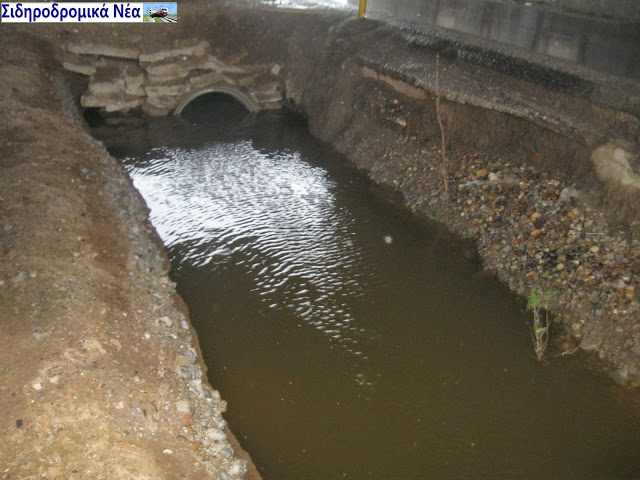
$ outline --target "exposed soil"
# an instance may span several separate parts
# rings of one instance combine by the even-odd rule
[[[242,478],[247,463],[234,454],[222,415],[226,405],[208,384],[198,351],[197,340],[167,274],[169,267],[160,242],[147,219],[147,208],[124,171],[86,131],[79,120],[58,68],[50,60],[49,48],[32,38],[2,29],[1,34],[0,95],[1,138],[0,151],[0,327],[0,410],[1,478],[154,478]]]
[[[551,303],[557,325],[553,329],[561,344],[559,354],[571,352],[577,347],[595,352],[614,379],[622,384],[638,387],[640,377],[640,224],[634,200],[603,189],[592,172],[584,144],[500,113],[443,101],[442,114],[446,140],[448,192],[444,192],[440,132],[437,126],[434,98],[418,101],[361,75],[359,67],[344,67],[344,78],[327,96],[316,91],[311,93],[330,100],[328,107],[316,98],[307,102],[313,132],[331,141],[355,163],[367,171],[374,181],[402,194],[404,203],[417,215],[440,221],[461,236],[475,240],[486,270],[494,274],[513,290],[527,298],[535,289],[551,293],[554,299]]]
[[[119,165],[83,127],[51,51],[71,35],[91,40],[98,30],[80,27],[38,30],[39,40],[23,29],[4,27],[0,33],[0,109],[2,141],[0,145],[0,324],[4,333],[0,338],[1,476],[7,478],[241,478],[246,465],[232,453],[230,435],[221,416],[226,404],[207,383],[193,331],[167,274],[168,264],[154,230],[148,222],[146,206]],[[607,202],[590,169],[580,162],[580,144],[586,149],[618,129],[638,138],[629,116],[590,107],[584,96],[563,96],[530,84],[517,91],[519,80],[500,81],[492,96],[518,91],[550,107],[561,101],[588,124],[590,111],[603,130],[576,140],[577,146],[568,147],[570,129],[551,131],[510,114],[477,110],[446,102],[450,192],[443,195],[437,125],[433,120],[433,96],[420,102],[362,74],[362,65],[392,70],[400,51],[394,47],[383,52],[363,42],[358,50],[330,19],[320,22],[312,16],[290,16],[286,22],[264,20],[260,14],[196,14],[180,16],[184,30],[173,30],[171,36],[193,37],[195,31],[216,32],[227,39],[214,47],[221,58],[244,54],[249,60],[292,62],[285,66],[286,93],[292,107],[308,115],[312,132],[333,144],[380,183],[402,193],[405,203],[418,214],[438,219],[463,236],[476,239],[487,269],[525,297],[534,286],[555,291],[557,317],[584,350],[595,350],[619,382],[636,385],[640,376],[640,242],[636,208],[618,222],[607,208],[625,203]],[[479,92],[491,74],[451,59],[451,70],[476,81]],[[123,26],[108,26],[114,42],[136,42]],[[421,55],[421,68],[431,67],[435,57],[412,47],[401,51]],[[481,132],[503,130],[503,144]],[[379,56],[379,65],[368,64],[367,47]],[[475,129],[477,143],[459,141]],[[153,44],[156,33],[137,42]],[[559,351],[572,351],[570,340]]]

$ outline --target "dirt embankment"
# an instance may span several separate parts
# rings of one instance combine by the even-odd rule
[[[247,465],[231,449],[226,425],[221,415],[227,405],[208,384],[199,357],[197,340],[167,274],[168,264],[160,243],[147,218],[147,208],[123,170],[74,118],[75,108],[49,46],[16,29],[4,28],[0,32],[0,118],[0,169],[0,410],[1,478],[92,478],[115,479],[242,478]]]
[[[639,171],[640,123],[637,117],[624,111],[625,98],[639,101],[637,83],[545,60],[539,64],[527,54],[498,52],[502,69],[491,68],[492,52],[480,45],[484,62],[466,62],[461,38],[418,38],[375,23],[309,13],[231,9],[218,12],[215,22],[228,30],[235,53],[284,65],[282,87],[290,108],[307,116],[312,134],[334,145],[377,182],[401,193],[405,203],[415,214],[441,221],[462,236],[475,239],[486,269],[526,298],[536,289],[552,295],[558,354],[572,352],[576,347],[593,352],[618,382],[637,387],[640,381],[640,213],[637,208]],[[435,97],[440,96],[447,157],[448,193],[443,188],[441,137],[435,106]],[[526,78],[508,73],[525,65],[530,71]],[[207,38],[215,45],[229,45],[213,34]],[[194,19],[195,26],[214,20]]]
[[[639,123],[636,117],[596,103],[578,91],[559,89],[505,75],[429,48],[408,47],[400,36],[346,22],[326,41],[334,45],[327,55],[308,46],[293,64],[286,88],[294,108],[306,113],[313,134],[332,143],[378,182],[402,194],[406,206],[418,215],[441,221],[460,235],[476,240],[485,268],[526,298],[535,290],[550,293],[556,323],[554,333],[567,332],[571,338],[559,341],[555,354],[569,353],[578,347],[595,353],[616,381],[637,387],[640,383],[640,221],[638,185]],[[633,188],[605,183],[611,179],[602,173],[601,156],[607,156],[606,165],[617,167],[618,156],[635,184]],[[435,98],[441,96],[441,118],[444,128],[448,193],[443,182],[442,134],[437,120]],[[375,43],[376,36],[384,37],[384,42]]]
[[[640,377],[640,241],[636,207],[619,196],[610,201],[587,157],[594,147],[618,133],[628,142],[638,141],[637,119],[592,102],[580,92],[558,91],[471,64],[431,47],[419,45],[371,23],[347,21],[341,16],[195,6],[181,11],[180,23],[172,30],[142,31],[151,26],[63,26],[44,30],[4,27],[0,34],[0,108],[2,139],[0,146],[0,327],[0,405],[2,409],[0,470],[4,478],[206,478],[240,478],[246,466],[231,453],[221,414],[226,405],[204,380],[195,339],[166,273],[168,266],[140,198],[123,171],[73,118],[73,107],[54,60],[60,46],[71,38],[89,41],[108,31],[110,41],[147,50],[174,40],[209,41],[219,59],[281,64],[282,90],[292,109],[305,113],[314,134],[332,143],[378,182],[402,193],[405,202],[416,214],[438,219],[463,236],[475,238],[487,269],[526,297],[534,287],[555,292],[557,318],[583,349],[595,351],[620,382],[637,384]],[[449,193],[443,193],[439,129],[433,100],[437,52],[448,157]],[[627,208],[624,216],[612,215],[611,205]]]

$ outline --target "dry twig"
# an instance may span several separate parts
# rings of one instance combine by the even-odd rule
[[[439,72],[439,53],[436,56],[436,114],[441,134],[441,151],[442,155],[441,174],[442,174],[445,192],[449,193],[447,165],[446,145],[444,125],[441,117],[440,104],[440,95]]]

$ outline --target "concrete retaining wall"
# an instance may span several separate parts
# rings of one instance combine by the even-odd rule
[[[545,4],[568,11],[583,14],[601,16],[618,19],[631,22],[640,22],[640,2],[633,0],[543,0],[534,3]]]

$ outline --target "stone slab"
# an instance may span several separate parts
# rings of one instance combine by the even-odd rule
[[[103,80],[105,81],[95,80],[93,76],[89,85],[89,92],[95,95],[116,95],[120,94],[124,92],[125,84],[124,79],[120,78],[115,78],[111,80]]]
[[[95,94],[88,91],[81,96],[80,104],[86,108],[102,108],[109,112],[115,112],[120,111],[124,112],[140,106],[144,103],[144,96],[133,96],[121,94],[115,94],[105,95]]]
[[[147,97],[146,105],[152,106],[158,109],[170,111],[176,107],[179,101],[179,97],[177,96],[157,95],[159,96],[153,96]]]
[[[189,79],[189,84],[191,88],[196,88],[223,83],[230,83],[225,76],[218,72],[210,73],[194,76]]]
[[[236,84],[242,87],[246,87],[251,85],[255,83],[257,76],[255,75],[248,75],[246,76],[241,76],[237,77],[233,80],[232,81],[229,77],[229,83]]]
[[[141,53],[138,60],[142,63],[155,63],[162,62],[168,59],[173,59],[183,57],[202,57],[205,55],[209,45],[205,40],[193,45],[180,48],[157,51],[146,53]]]
[[[138,59],[139,54],[139,50],[134,48],[122,48],[114,47],[110,45],[75,43],[70,43],[67,47],[68,52],[81,55],[94,55],[108,57],[130,59]]]
[[[591,155],[591,159],[598,177],[601,181],[624,188],[631,188],[640,192],[640,175],[634,172],[631,166],[631,164],[636,156],[632,153],[624,150],[612,144],[606,144],[593,151]]]
[[[81,56],[67,52],[64,52],[62,60],[63,68],[68,71],[88,76],[95,74],[96,68],[95,62],[98,58],[93,55],[85,55]]]
[[[172,108],[165,108],[157,107],[148,103],[145,103],[142,108],[145,113],[150,116],[154,117],[158,117],[167,116],[170,112]]]
[[[125,93],[129,95],[137,95],[141,96],[145,94],[143,86],[145,81],[145,71],[137,64],[131,63],[126,65],[122,73],[125,84]]]
[[[213,70],[207,61],[201,58],[194,59],[180,60],[170,63],[154,64],[146,65],[144,68],[150,76],[159,77],[164,77],[183,78],[189,75],[190,72],[194,70]]]
[[[253,97],[255,98],[257,102],[261,104],[275,102],[280,102],[284,99],[281,91],[277,89],[265,91],[256,91],[252,92]]]
[[[260,106],[263,110],[278,110],[282,109],[282,103],[283,102],[279,101],[277,102],[273,102],[261,103]]]
[[[143,105],[144,101],[144,97],[139,97],[130,99],[124,98],[124,99],[113,102],[105,106],[105,110],[109,113],[119,111],[125,113],[132,109],[137,108]]]
[[[150,85],[145,87],[145,91],[150,100],[152,97],[175,97],[184,95],[186,92],[188,87],[187,84],[180,84],[176,85]]]

